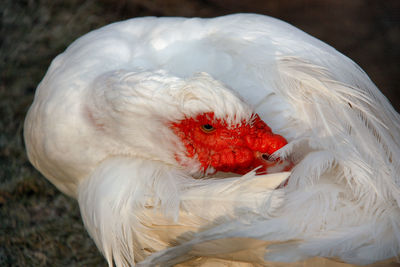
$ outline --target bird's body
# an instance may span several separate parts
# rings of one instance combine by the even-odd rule
[[[112,24],[83,36],[55,59],[39,87],[25,123],[25,138],[30,161],[63,192],[78,199],[85,225],[110,265],[114,262],[120,266],[141,262],[148,266],[186,263],[192,266],[207,261],[229,261],[238,264],[263,264],[274,262],[296,262],[315,257],[333,258],[356,264],[367,264],[394,257],[400,253],[400,117],[361,69],[349,59],[327,45],[283,22],[265,16],[241,14],[209,19],[159,18],[140,18]],[[227,127],[223,132],[232,131],[241,134],[256,130],[274,138],[267,146],[245,138],[241,141],[225,144],[237,158],[225,161],[215,155],[219,143],[202,154],[193,144],[210,145],[197,135],[213,134],[213,123]],[[252,172],[223,179],[194,179],[200,175],[212,176],[218,170],[244,173],[256,167],[250,160],[261,155],[274,153],[274,160],[262,170],[281,173],[264,176]],[[202,130],[187,135],[187,126],[205,119]],[[293,165],[287,186],[275,190],[290,174],[284,171]],[[254,120],[259,116],[267,126],[255,126]],[[226,161],[238,163],[242,165],[232,167]]]

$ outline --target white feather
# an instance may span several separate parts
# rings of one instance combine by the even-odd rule
[[[79,187],[78,198],[84,223],[99,248],[103,252],[110,266],[115,262],[117,266],[124,266],[136,261],[142,260],[152,252],[157,251],[190,239],[195,233],[232,220],[240,216],[240,220],[247,221],[251,218],[269,218],[281,206],[283,194],[280,190],[273,190],[289,176],[289,172],[260,176],[250,173],[242,177],[221,179],[196,180],[181,171],[164,164],[141,159],[116,157],[105,161],[98,166],[91,176],[82,182]]]
[[[53,61],[38,89],[25,123],[25,138],[29,159],[43,174],[63,192],[78,199],[86,227],[110,265],[127,266],[143,260],[142,265],[168,265],[187,261],[187,265],[216,264],[229,260],[245,265],[245,261],[260,264],[301,261],[314,257],[327,257],[357,264],[367,264],[397,256],[400,252],[400,117],[363,71],[352,61],[324,43],[281,21],[261,15],[239,14],[210,19],[158,18],[140,18],[112,24],[81,37]],[[211,110],[234,125],[244,119],[250,122],[253,109],[277,133],[285,137],[290,143],[273,156],[292,159],[295,163],[287,187],[272,192],[266,180],[251,173],[244,177],[202,180],[193,179],[199,169],[197,160],[187,159],[184,169],[175,161],[176,155],[185,158],[183,146],[165,123]]]

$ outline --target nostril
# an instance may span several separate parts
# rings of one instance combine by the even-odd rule
[[[263,153],[261,157],[266,161],[274,161],[272,157],[268,154],[267,153]]]

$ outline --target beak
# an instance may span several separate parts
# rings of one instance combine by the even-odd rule
[[[272,173],[285,172],[289,171],[293,168],[294,164],[289,160],[283,160],[279,158],[275,158],[270,155],[270,154],[266,153],[262,153],[257,151],[254,155],[257,163],[258,164],[262,166],[258,171],[257,169],[257,173],[268,173],[268,174]]]
[[[275,160],[276,159],[272,158],[270,154],[266,153],[260,153],[259,157],[263,160],[267,162],[274,162]]]

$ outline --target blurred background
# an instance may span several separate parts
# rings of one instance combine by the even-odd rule
[[[0,7],[0,266],[106,266],[105,262],[84,229],[80,218],[79,209],[75,201],[63,195],[43,178],[28,162],[25,153],[22,135],[24,117],[33,98],[36,87],[44,75],[52,59],[66,48],[73,40],[86,33],[109,23],[139,16],[163,16],[210,17],[241,12],[249,12],[269,15],[285,20],[306,32],[326,42],[358,63],[389,99],[397,110],[400,110],[399,82],[400,78],[399,60],[400,50],[400,1],[396,0],[252,0],[245,1],[225,0],[91,0],[84,1],[72,0],[67,1],[55,0],[0,0]]]

